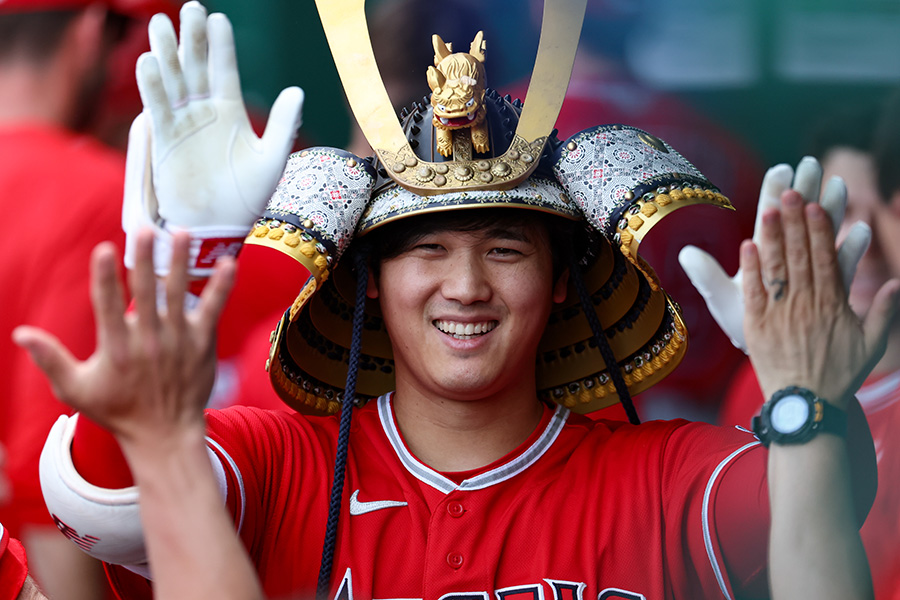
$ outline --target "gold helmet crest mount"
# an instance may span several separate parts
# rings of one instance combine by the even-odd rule
[[[429,66],[427,72],[428,84],[432,91],[431,100],[433,111],[432,123],[435,129],[437,151],[444,157],[461,154],[460,158],[471,158],[471,147],[478,153],[486,153],[490,150],[484,102],[485,91],[484,48],[483,32],[479,31],[471,45],[468,53],[452,53],[452,45],[444,42],[438,34],[433,35],[434,57],[434,66]],[[464,145],[459,153],[454,153],[454,131],[470,134],[460,141]]]
[[[463,103],[476,99],[471,108],[479,102],[475,95],[484,91],[484,41],[479,31],[468,53],[452,54],[451,47],[435,36],[435,65],[428,70],[428,82],[433,91],[432,102],[435,109],[436,132],[445,149],[439,151],[445,156],[453,155],[454,161],[435,163],[420,159],[411,147],[394,110],[375,61],[364,10],[365,0],[316,0],[319,15],[349,103],[362,131],[391,178],[399,185],[417,195],[424,196],[471,190],[503,190],[515,187],[534,171],[558,116],[567,89],[579,36],[572,34],[581,30],[587,0],[545,0],[540,41],[531,80],[517,128],[510,146],[502,156],[475,160],[463,150],[458,158],[453,146],[465,147],[454,139],[454,131],[465,131],[471,139],[468,146],[478,152],[487,151],[487,136],[482,140],[483,115],[479,123],[478,110],[463,130],[456,126],[458,113],[454,103],[442,103],[445,94],[472,93]],[[451,58],[454,63],[473,68],[481,77],[480,82],[466,73],[459,79],[441,68]],[[455,173],[472,173],[477,162],[494,174],[489,183],[476,178],[456,178]],[[436,103],[453,111],[442,111]],[[463,110],[462,118],[469,120]]]

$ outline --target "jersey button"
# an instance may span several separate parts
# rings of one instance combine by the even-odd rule
[[[452,552],[447,555],[447,561],[449,565],[454,569],[459,569],[463,565],[464,559],[463,554],[456,552]]]
[[[460,502],[452,502],[448,504],[447,509],[451,517],[458,518],[462,516],[465,512],[465,508],[463,506]]]

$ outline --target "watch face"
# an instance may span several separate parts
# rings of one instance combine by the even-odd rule
[[[799,395],[788,395],[779,399],[772,408],[770,416],[770,422],[773,429],[779,433],[786,434],[791,434],[799,430],[806,424],[809,417],[809,405],[806,399]]]

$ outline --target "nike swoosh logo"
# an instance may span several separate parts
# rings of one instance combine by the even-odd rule
[[[365,502],[358,501],[358,495],[360,490],[356,489],[350,497],[350,502],[349,511],[351,515],[360,515],[383,509],[403,506],[407,506],[408,502],[386,500]]]

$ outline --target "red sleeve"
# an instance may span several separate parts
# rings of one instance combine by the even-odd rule
[[[19,541],[9,536],[9,532],[0,523],[0,600],[16,600],[28,574],[27,561],[23,547]]]
[[[246,497],[249,490],[253,498],[257,497],[253,492],[256,488],[252,482],[252,478],[243,478],[242,471],[253,474],[252,462],[250,457],[238,452],[227,452],[223,447],[223,443],[233,449],[239,446],[244,433],[241,427],[242,420],[232,418],[235,412],[207,410],[208,429],[207,446],[216,456],[222,465],[227,491],[226,506],[233,518],[233,522],[236,530],[241,530],[246,520],[247,506]],[[122,566],[104,563],[107,578],[111,587],[119,600],[152,600],[152,582]],[[80,421],[75,435],[97,436],[97,439],[87,440],[92,445],[92,450],[97,451],[105,443],[117,444],[113,437],[105,431],[89,421],[85,421],[88,427],[83,428]],[[262,426],[250,430],[249,434],[258,434],[264,439],[268,439],[268,434]],[[102,462],[107,469],[116,462],[109,459],[107,454],[99,454],[105,459],[96,462]],[[80,474],[87,479],[80,466],[76,464]],[[116,444],[115,448],[119,459],[121,455]],[[247,418],[246,422],[253,423],[253,419]]]
[[[711,499],[716,536],[727,575],[737,595],[746,598],[768,598],[767,562],[770,516],[767,480],[767,451],[756,445],[756,450],[737,457],[721,472],[715,497]]]
[[[749,360],[744,358],[729,386],[719,411],[718,422],[722,425],[736,425],[750,428],[752,417],[759,413],[759,409],[764,401],[755,372]]]
[[[270,337],[283,315],[284,310],[279,310],[260,320],[249,333],[240,352],[234,359],[237,372],[237,381],[236,404],[274,410],[284,410],[289,408],[280,398],[275,391],[270,380],[270,376],[265,367],[271,344]]]
[[[757,499],[757,489],[765,484],[767,452],[750,432],[731,427],[719,427],[701,423],[686,423],[671,432],[661,457],[664,479],[663,498],[666,517],[666,547],[670,565],[685,565],[681,570],[672,569],[671,576],[678,589],[692,590],[691,597],[754,597],[747,585],[753,575],[765,569],[767,558],[768,518]],[[762,507],[767,509],[767,498],[764,493]],[[746,530],[734,530],[740,525]]]
[[[292,257],[268,247],[247,244],[241,250],[238,260],[235,284],[223,312],[218,329],[218,357],[228,358],[239,354],[252,331],[262,318],[271,329],[275,322],[269,322],[269,316],[274,313],[280,316],[292,305],[310,274],[308,270]],[[260,362],[265,363],[264,353]],[[266,333],[264,340],[269,339]]]

